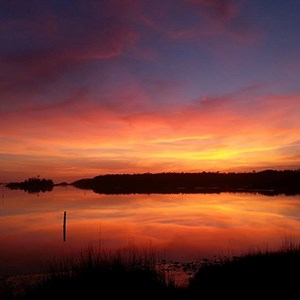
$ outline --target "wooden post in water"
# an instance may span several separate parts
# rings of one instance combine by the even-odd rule
[[[63,224],[63,240],[65,243],[66,239],[66,211],[64,211]]]

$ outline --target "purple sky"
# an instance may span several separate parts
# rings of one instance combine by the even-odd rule
[[[68,180],[108,173],[222,170],[239,171],[268,168],[299,168],[300,164],[300,2],[295,0],[103,0],[42,0],[1,0],[0,5],[0,175],[0,181],[19,180],[39,174],[57,180]]]

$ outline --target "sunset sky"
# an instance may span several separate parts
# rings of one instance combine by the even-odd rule
[[[15,181],[38,175],[58,181],[69,181],[104,174],[157,172],[248,171],[266,169],[300,169],[300,1],[296,0],[42,0],[0,0],[0,182]]]

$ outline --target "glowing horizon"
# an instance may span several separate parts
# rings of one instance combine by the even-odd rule
[[[0,20],[0,66],[2,70],[0,77],[0,165],[1,169],[0,182],[21,180],[38,175],[58,181],[70,181],[102,174],[160,172],[243,171],[270,169],[300,169],[300,84],[298,18],[299,3],[289,0],[284,3],[264,4],[259,1],[212,0],[138,1],[134,0],[90,1],[64,1],[48,0],[41,3],[33,1],[15,4],[4,0]]]

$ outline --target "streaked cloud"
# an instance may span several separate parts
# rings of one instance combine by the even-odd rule
[[[299,164],[299,120],[300,102],[297,31],[299,21],[295,14],[300,5],[293,1],[283,4],[278,3],[271,7],[259,1],[211,0],[139,1],[135,0],[63,1],[17,1],[1,1],[0,26],[0,142],[1,180],[19,178],[42,169],[60,178],[71,178],[96,175],[101,173],[221,170],[242,170],[268,168],[297,168]]]

